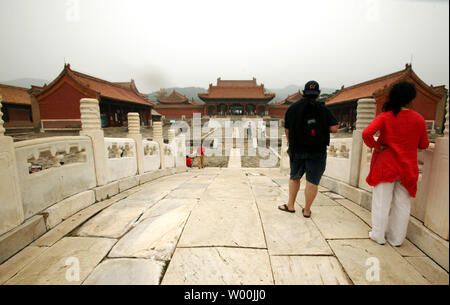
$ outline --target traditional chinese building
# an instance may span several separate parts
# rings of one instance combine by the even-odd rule
[[[2,105],[3,119],[5,122],[4,126],[6,129],[23,128],[37,128],[40,122],[39,115],[39,107],[37,102],[33,95],[30,93],[30,89],[19,87],[0,84],[0,95],[2,98]]]
[[[223,116],[232,115],[261,116],[268,115],[269,111],[269,107],[268,103],[275,97],[275,94],[267,94],[263,84],[257,85],[256,79],[248,80],[222,80],[218,77],[216,86],[210,84],[207,93],[198,94],[198,97],[205,102],[203,114],[206,115],[214,115]]]
[[[151,111],[154,105],[145,99],[143,95],[138,91],[133,80],[129,82],[114,83],[91,76],[70,69],[70,64],[66,64],[63,70],[55,80],[41,89],[37,88],[34,93],[39,105],[41,120],[45,129],[60,128],[80,128],[81,124],[80,117],[80,99],[85,98],[94,98],[99,100],[100,109],[103,127],[112,126],[122,126],[127,122],[127,112],[139,112],[142,124],[147,125],[152,118]]]
[[[334,95],[326,100],[326,104],[341,124],[350,127],[354,125],[356,121],[356,115],[357,101],[362,98],[374,98],[376,101],[376,115],[381,114],[383,105],[388,99],[389,92],[393,85],[401,81],[407,81],[413,83],[417,90],[417,95],[411,104],[411,108],[421,114],[427,121],[436,121],[436,115],[442,111],[437,109],[438,104],[442,99],[442,94],[435,88],[424,83],[416,74],[412,69],[411,64],[406,64],[405,69],[400,71],[371,80],[345,88],[344,86]]]
[[[269,114],[271,117],[284,118],[286,111],[289,107],[292,104],[298,101],[303,98],[301,91],[299,91],[287,97],[287,98],[275,104],[269,105]]]
[[[190,100],[185,96],[173,90],[171,94],[167,96],[158,98],[157,100],[158,104],[154,106],[156,110],[167,119],[178,119],[183,116],[188,117],[192,117],[194,113],[203,113],[203,105],[198,104],[191,100]]]

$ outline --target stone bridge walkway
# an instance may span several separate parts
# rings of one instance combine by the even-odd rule
[[[370,213],[352,202],[321,188],[312,210],[312,218],[306,220],[301,214],[301,207],[304,203],[304,195],[300,192],[295,215],[279,211],[276,206],[287,201],[288,178],[280,174],[278,169],[207,168],[161,178],[127,191],[103,202],[97,203],[68,219],[0,266],[0,283],[5,284],[411,284],[448,283],[448,274],[408,241],[400,249],[387,245],[381,246],[369,240]],[[379,281],[376,281],[376,268],[379,261]]]

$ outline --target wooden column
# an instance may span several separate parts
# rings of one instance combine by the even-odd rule
[[[108,114],[108,127],[111,127],[112,124],[111,115],[112,117],[111,112],[111,106],[108,102],[107,116]]]

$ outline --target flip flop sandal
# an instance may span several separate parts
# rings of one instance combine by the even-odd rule
[[[278,208],[279,210],[291,213],[295,213],[295,210],[289,210],[288,206],[285,204],[283,206],[279,206]],[[283,207],[285,208],[280,208]]]
[[[304,209],[302,209],[302,213],[305,218],[310,218],[311,216],[312,211],[311,213],[310,211],[310,215],[305,215],[304,213]]]

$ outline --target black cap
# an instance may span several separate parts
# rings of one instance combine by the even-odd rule
[[[304,91],[304,95],[320,95],[320,90],[318,82],[314,81],[308,81],[305,85]]]

